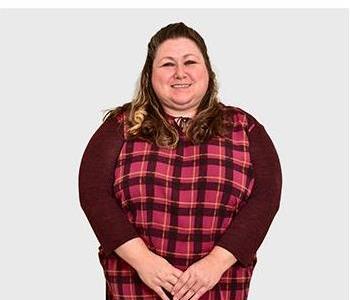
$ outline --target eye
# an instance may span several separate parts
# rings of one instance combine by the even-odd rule
[[[169,62],[167,63],[166,63],[162,66],[172,66],[173,64]]]
[[[186,61],[185,64],[194,64],[197,62],[190,60],[188,61]]]

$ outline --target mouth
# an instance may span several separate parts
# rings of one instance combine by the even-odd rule
[[[178,89],[184,89],[188,88],[193,84],[174,84],[170,86],[173,88]]]

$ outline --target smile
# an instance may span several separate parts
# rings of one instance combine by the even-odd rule
[[[173,84],[175,85],[171,85],[171,87],[176,88],[187,88],[191,86],[193,84]]]

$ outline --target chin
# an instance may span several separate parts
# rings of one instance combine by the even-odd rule
[[[175,108],[176,107],[182,107],[187,106],[185,107],[190,107],[192,106],[190,101],[185,101],[181,100],[183,101],[172,101],[172,102]]]
[[[193,99],[190,97],[185,97],[187,98],[181,97],[178,97],[174,98],[170,101],[176,104],[184,104],[193,102]]]

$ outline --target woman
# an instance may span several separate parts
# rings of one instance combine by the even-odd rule
[[[192,299],[247,299],[250,281],[257,261],[256,252],[262,242],[279,207],[282,181],[282,177],[279,159],[273,144],[263,126],[250,114],[239,108],[225,105],[218,100],[216,82],[204,41],[197,32],[181,22],[165,26],[153,36],[148,45],[148,53],[142,73],[138,92],[132,101],[107,113],[102,124],[91,138],[83,155],[79,172],[79,192],[81,205],[100,243],[99,256],[106,280],[106,299]]]

